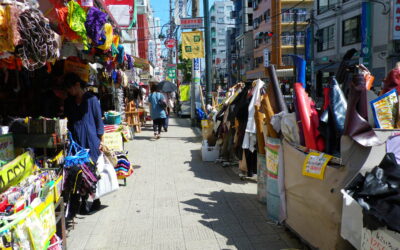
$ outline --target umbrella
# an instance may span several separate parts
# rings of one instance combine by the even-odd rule
[[[168,93],[170,92],[174,92],[178,89],[177,88],[176,84],[173,83],[169,81],[160,81],[162,82],[158,83],[158,88],[160,92]]]

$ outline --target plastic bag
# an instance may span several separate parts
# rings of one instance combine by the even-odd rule
[[[64,167],[69,167],[78,165],[82,165],[86,163],[89,163],[90,161],[89,149],[86,149],[77,144],[72,138],[72,134],[69,134],[70,141],[70,145],[69,149],[68,154],[65,158],[65,162]]]
[[[119,185],[116,173],[114,168],[112,165],[104,155],[105,154],[101,154],[97,162],[97,171],[98,171],[101,178],[100,179],[97,183],[96,193],[95,195],[95,199],[97,199],[113,192],[119,189]]]

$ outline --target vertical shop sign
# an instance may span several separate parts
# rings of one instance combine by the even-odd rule
[[[263,52],[264,62],[264,67],[268,67],[269,65],[269,49],[267,48],[265,48]]]
[[[196,83],[200,83],[201,79],[200,64],[200,59],[198,58],[194,58],[193,61],[193,81]]]
[[[400,1],[394,1],[393,16],[393,20],[392,18],[393,24],[393,29],[392,33],[393,37],[393,40],[400,40]]]
[[[369,2],[363,1],[362,4],[361,26],[361,56],[363,60],[363,64],[368,67],[370,63],[371,45],[371,3]]]

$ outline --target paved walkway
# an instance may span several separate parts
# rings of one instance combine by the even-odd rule
[[[201,139],[196,137],[187,120],[179,119],[172,119],[169,131],[159,141],[151,141],[152,133],[149,127],[137,136],[134,141],[126,145],[131,162],[140,166],[128,180],[128,185],[101,200],[105,208],[93,215],[78,217],[74,229],[70,231],[68,239],[68,249],[158,249],[162,250],[193,249],[276,249],[299,248],[300,244],[283,229],[268,222],[265,218],[265,207],[256,200],[256,184],[243,182],[228,168],[223,168],[213,163],[205,163],[201,161],[200,146]]]

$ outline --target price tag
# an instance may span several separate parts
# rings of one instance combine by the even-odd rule
[[[332,158],[333,156],[322,153],[312,152],[310,152],[307,156],[304,162],[303,167],[302,173],[303,175],[322,180],[324,179],[324,174],[326,167],[328,163]]]

